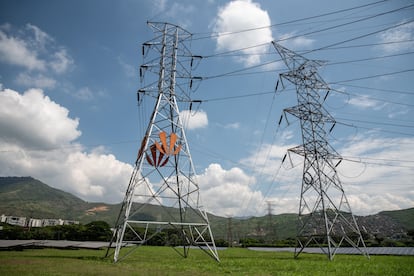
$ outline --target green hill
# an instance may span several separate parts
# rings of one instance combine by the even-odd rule
[[[31,177],[0,177],[0,214],[38,218],[59,218],[67,220],[77,220],[84,224],[94,221],[101,220],[105,221],[110,225],[114,225],[120,209],[120,204],[92,203],[87,202],[69,193],[51,187]],[[209,214],[209,219],[215,238],[226,240],[230,234],[234,240],[251,237],[258,239],[268,240],[293,238],[296,233],[297,214],[284,214],[268,216],[244,218],[226,218]],[[359,224],[372,233],[380,231],[387,236],[414,228],[414,208],[404,210],[392,211],[385,211],[378,214],[357,218]],[[154,218],[159,216],[161,209],[167,209],[173,214],[178,213],[178,209],[153,205],[146,208],[144,212],[137,215],[138,219]]]
[[[88,223],[92,221],[101,220],[108,222],[110,225],[114,225],[120,209],[120,204],[93,203],[89,203],[71,194],[51,187],[31,177],[0,177],[0,214],[38,218],[59,218],[69,220],[77,220],[83,223]],[[254,217],[246,219],[236,218],[231,218],[231,226],[229,219],[211,214],[209,214],[209,218],[213,232],[216,238],[227,240],[230,226],[233,238],[237,239],[249,237],[259,237],[269,236],[281,238],[293,237],[295,232],[296,215],[281,215],[273,216],[269,225],[269,216]],[[153,205],[145,209],[145,213],[140,213],[137,218],[143,219],[157,217],[163,207]],[[173,214],[178,213],[178,210],[173,208],[166,208]]]
[[[46,218],[57,217],[64,217],[67,219],[75,219],[80,213],[82,209],[86,208],[86,203],[80,199],[70,194],[57,189],[52,188],[45,184],[37,180],[30,177],[2,177],[0,180],[0,209],[3,214],[11,214],[17,216],[22,216],[31,217],[36,216]]]
[[[110,221],[113,225],[115,214],[119,209],[119,205],[112,205],[100,203],[88,203],[81,199],[69,193],[51,187],[45,184],[40,181],[30,177],[0,177],[0,214],[38,218],[60,218],[68,220],[78,220],[86,223],[95,220],[101,220]]]
[[[379,213],[379,215],[382,215],[390,217],[395,221],[402,225],[406,230],[414,230],[414,208],[409,208],[409,209],[393,211],[384,211]]]

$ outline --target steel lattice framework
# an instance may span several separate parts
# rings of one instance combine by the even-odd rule
[[[342,160],[341,156],[331,147],[327,140],[327,134],[334,128],[335,120],[322,105],[330,89],[317,72],[323,62],[308,59],[274,42],[272,43],[288,68],[289,72],[281,73],[279,78],[287,80],[296,86],[297,105],[283,111],[299,118],[302,135],[302,145],[289,149],[289,151],[304,157],[303,171],[299,210],[299,216],[295,257],[299,255],[306,247],[317,244],[327,254],[328,258],[332,260],[338,248],[344,244],[355,247],[364,255],[369,257],[362,236],[355,218],[352,213],[351,209],[340,180],[336,168]]]
[[[138,95],[152,96],[155,100],[155,105],[145,135],[142,140],[133,172],[120,211],[111,245],[115,242],[114,261],[118,261],[140,246],[162,239],[168,243],[183,257],[187,257],[191,246],[199,247],[216,260],[220,261],[218,255],[207,214],[201,204],[196,176],[177,101],[189,98],[188,90],[192,79],[191,68],[194,59],[187,47],[192,35],[178,26],[161,22],[148,22],[155,34],[155,38],[143,44],[142,51],[144,58],[144,63],[140,68],[141,79],[148,73],[154,76],[153,80],[138,91]]]

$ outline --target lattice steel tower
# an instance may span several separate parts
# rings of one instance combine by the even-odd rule
[[[327,134],[332,131],[335,124],[335,120],[322,105],[330,89],[320,76],[317,71],[323,63],[319,61],[310,60],[273,42],[275,48],[288,68],[289,72],[281,73],[279,78],[287,80],[296,86],[297,106],[285,109],[284,111],[300,119],[303,144],[288,150],[304,157],[303,171],[299,210],[299,217],[295,253],[295,258],[308,246],[317,244],[327,255],[331,261],[339,247],[344,244],[358,249],[362,255],[369,257],[360,231],[347,199],[336,169],[343,158],[331,147],[327,140]]]
[[[155,106],[140,147],[133,172],[122,205],[111,244],[115,243],[114,259],[115,263],[128,255],[131,251],[145,244],[169,243],[182,257],[187,257],[191,246],[199,247],[216,260],[220,261],[218,255],[207,215],[201,204],[197,179],[184,130],[183,119],[180,114],[177,102],[181,100],[189,101],[189,87],[192,82],[191,69],[194,57],[189,51],[187,46],[191,38],[191,34],[178,26],[167,23],[148,22],[155,34],[155,38],[143,44],[142,51],[144,58],[144,63],[140,68],[141,79],[151,80],[138,91],[138,97],[151,96],[155,99]],[[110,255],[108,250],[106,256]]]

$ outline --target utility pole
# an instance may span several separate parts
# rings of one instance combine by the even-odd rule
[[[194,167],[184,129],[183,123],[177,102],[183,100],[189,103],[189,91],[192,79],[191,70],[194,56],[189,52],[188,45],[192,35],[178,26],[167,23],[157,22],[147,22],[155,33],[155,38],[143,44],[142,51],[144,58],[144,63],[140,68],[141,80],[146,79],[145,85],[138,92],[138,97],[153,97],[155,104],[147,129],[141,143],[133,172],[130,179],[115,227],[115,231],[106,255],[108,256],[111,246],[115,243],[114,262],[120,261],[142,245],[150,243],[152,239],[160,236],[164,230],[175,233],[175,237],[179,236],[180,246],[172,248],[185,258],[187,257],[191,246],[197,246],[218,262],[219,258],[207,214],[202,205],[199,193],[199,188]]]
[[[331,132],[336,124],[335,120],[324,107],[323,104],[330,91],[328,84],[318,75],[318,69],[323,63],[319,61],[310,60],[278,44],[273,42],[275,48],[290,71],[280,74],[280,81],[287,80],[296,86],[297,106],[285,109],[284,114],[288,113],[296,117],[300,120],[303,144],[288,150],[304,157],[302,181],[299,208],[299,215],[295,254],[296,258],[307,247],[313,244],[320,247],[331,261],[334,257],[337,250],[342,244],[347,244],[359,250],[361,254],[369,258],[365,244],[343,188],[336,169],[343,158],[331,147],[327,140],[327,134]]]

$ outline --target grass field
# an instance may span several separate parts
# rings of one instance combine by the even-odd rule
[[[105,250],[69,250],[47,249],[29,249],[21,251],[0,251],[0,275],[148,275],[222,275],[226,274],[239,275],[414,275],[414,256],[371,256],[370,260],[358,255],[337,255],[333,261],[328,261],[325,255],[313,254],[301,254],[298,259],[293,259],[292,253],[282,252],[261,252],[238,248],[227,249],[219,252],[221,260],[219,264],[199,249],[191,249],[189,258],[183,258],[172,249],[167,247],[141,247],[119,263],[112,263],[112,259],[104,259]]]

